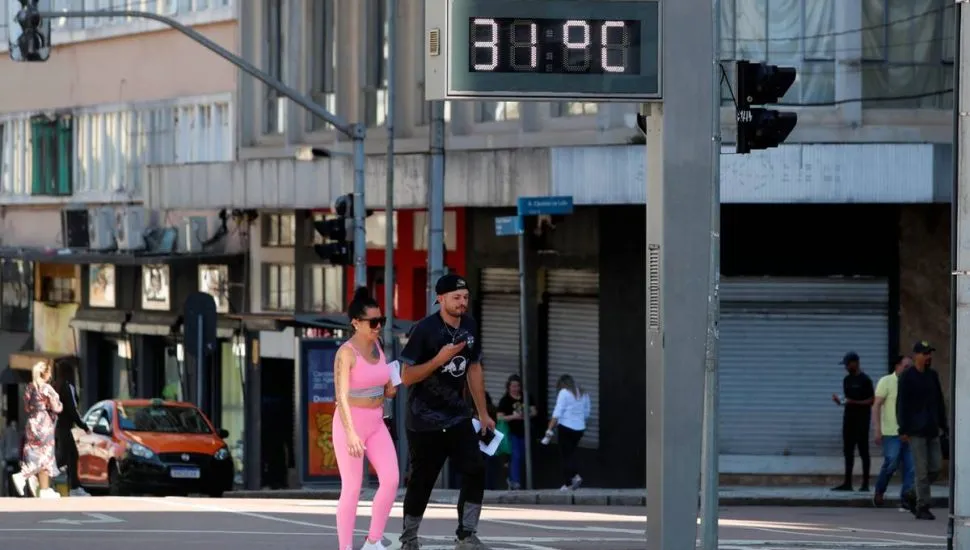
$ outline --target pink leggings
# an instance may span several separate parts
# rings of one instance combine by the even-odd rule
[[[364,446],[367,459],[377,472],[379,487],[373,499],[368,540],[381,541],[396,496],[399,480],[398,460],[395,447],[383,420],[383,407],[370,408],[350,407],[353,426]],[[333,444],[341,479],[341,491],[336,514],[339,546],[340,550],[352,548],[357,508],[363,480],[363,458],[352,457],[348,452],[347,434],[337,413],[333,421]]]

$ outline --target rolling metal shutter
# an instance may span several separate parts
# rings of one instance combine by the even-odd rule
[[[548,325],[548,376],[547,380],[548,402],[548,414],[552,413],[557,395],[556,384],[561,375],[570,374],[581,388],[589,394],[591,401],[591,414],[587,421],[587,429],[579,446],[589,448],[598,448],[599,437],[599,300],[597,295],[599,286],[598,272],[582,270],[549,270],[547,280],[547,290],[549,294]]]
[[[520,307],[518,271],[514,269],[494,268],[484,268],[482,272],[482,307],[480,323],[486,389],[496,406],[505,392],[505,383],[510,375],[520,373]]]
[[[722,279],[719,363],[720,402],[720,454],[725,455],[785,456],[841,456],[841,409],[832,403],[830,395],[842,392],[843,367],[838,364],[845,351],[854,350],[860,354],[863,370],[876,382],[886,372],[888,363],[888,285],[884,279]],[[879,455],[878,446],[870,445],[872,454]]]

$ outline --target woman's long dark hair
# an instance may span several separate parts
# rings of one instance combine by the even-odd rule
[[[578,398],[582,397],[583,393],[582,389],[576,384],[572,376],[568,374],[563,374],[559,379],[557,383],[557,392],[562,389],[566,389]]]
[[[505,385],[505,395],[511,396],[510,391],[510,387],[513,382],[518,382],[521,388],[521,376],[517,374],[513,374],[509,376]]]
[[[363,316],[367,309],[380,307],[378,303],[374,298],[370,296],[368,289],[365,287],[358,287],[355,292],[351,301],[348,306],[347,313],[349,321],[360,320]],[[351,324],[351,329],[353,332],[353,327]]]

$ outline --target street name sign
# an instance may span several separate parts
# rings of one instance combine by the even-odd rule
[[[565,215],[573,213],[573,200],[572,196],[550,196],[546,197],[519,197],[517,201],[518,216],[557,215]]]
[[[522,218],[518,216],[495,217],[495,226],[496,236],[515,236],[522,233]]]

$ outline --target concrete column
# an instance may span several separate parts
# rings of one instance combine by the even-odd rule
[[[244,410],[244,482],[246,490],[257,490],[261,488],[262,459],[261,452],[261,407],[262,403],[259,331],[245,331],[246,355]]]
[[[237,143],[240,148],[253,145],[255,139],[259,121],[257,108],[259,103],[256,99],[256,81],[249,75],[242,71],[237,71],[236,120]],[[237,38],[240,55],[248,61],[261,65],[257,56],[259,37],[256,32],[258,27],[254,24],[258,21],[259,6],[254,2],[239,2],[238,7],[238,25]]]
[[[862,0],[839,0],[835,5],[835,47],[836,53],[835,96],[836,102],[863,97],[862,76],[862,33],[859,29],[863,28]],[[862,101],[839,105],[840,115],[845,124],[854,127],[862,125]]]
[[[306,42],[305,37],[311,21],[307,4],[307,0],[287,0],[284,9],[285,28],[284,41],[283,82],[293,88],[304,93],[308,91],[305,59],[306,53]],[[291,101],[286,101],[284,112],[285,122],[285,143],[290,144],[302,143],[303,139],[306,117],[306,110]]]
[[[363,97],[365,58],[360,52],[366,51],[366,2],[359,0],[335,0],[336,32],[337,63],[335,69],[336,81],[335,85],[337,112],[351,123],[363,121],[365,103]],[[340,140],[347,140],[345,136],[338,134]]]

